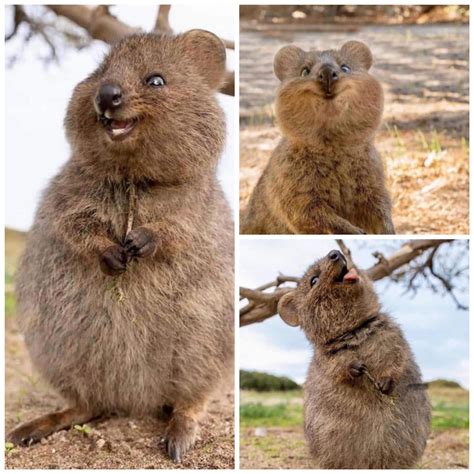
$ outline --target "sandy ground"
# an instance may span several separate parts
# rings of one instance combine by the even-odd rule
[[[137,419],[125,418],[116,418],[89,423],[91,430],[87,433],[74,429],[57,433],[30,448],[15,448],[6,455],[6,468],[62,469],[71,468],[104,468],[155,469],[160,468],[215,469],[234,468],[234,408],[233,384],[229,382],[223,392],[219,393],[209,406],[208,414],[202,424],[200,438],[194,450],[186,456],[182,464],[174,464],[166,457],[163,436],[165,425],[152,418]],[[17,330],[14,317],[9,316],[6,323],[6,430],[10,429],[20,422],[26,421],[62,407],[62,401],[40,379],[32,368],[22,337]]]
[[[413,233],[468,234],[469,197],[468,149],[469,108],[468,27],[464,25],[410,26],[381,26],[361,27],[355,32],[335,32],[293,31],[287,27],[285,31],[271,30],[263,32],[247,31],[244,26],[241,33],[240,54],[240,115],[241,119],[240,194],[240,208],[244,208],[252,190],[280,136],[274,122],[272,103],[278,82],[272,71],[273,56],[280,47],[293,42],[304,48],[328,48],[335,47],[350,39],[359,39],[370,45],[375,59],[373,73],[381,80],[385,94],[385,108],[383,125],[377,137],[376,144],[385,162],[389,187],[393,198],[393,214],[397,233]]]
[[[240,445],[240,468],[245,469],[313,469],[317,467],[310,457],[306,446],[302,429],[298,428],[269,428],[265,436],[255,436],[255,429],[242,430]],[[454,469],[467,468],[469,456],[468,443],[468,430],[449,430],[432,433],[421,462],[417,467],[425,469]]]

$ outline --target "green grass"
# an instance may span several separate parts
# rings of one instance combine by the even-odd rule
[[[16,302],[15,298],[13,294],[9,292],[5,292],[5,317],[9,317],[15,314],[16,308]]]
[[[303,425],[302,391],[276,392],[260,392],[241,390],[240,418],[242,427],[297,427]],[[452,382],[442,380],[432,382],[428,390],[432,406],[432,430],[463,429],[469,429],[469,393],[457,384]]]
[[[303,423],[303,410],[301,404],[289,403],[281,403],[274,405],[264,405],[261,403],[248,403],[240,406],[240,420],[241,426],[248,427],[254,426],[275,427],[282,427],[301,426]]]
[[[463,429],[469,429],[469,408],[467,403],[463,404],[453,404],[446,402],[440,402],[438,403],[434,403],[432,409],[432,429],[443,430],[452,428]]]

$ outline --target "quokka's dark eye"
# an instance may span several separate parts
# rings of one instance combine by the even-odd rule
[[[317,282],[319,278],[319,276],[313,276],[310,281],[311,288],[312,287],[317,283]]]
[[[157,74],[153,74],[148,77],[145,82],[148,86],[155,87],[161,87],[165,85],[165,81],[163,77],[162,76]]]
[[[341,70],[345,73],[349,73],[351,72],[351,68],[348,65],[344,64],[342,65],[341,66]]]
[[[311,70],[307,67],[304,67],[301,72],[301,76],[304,77],[308,75],[309,75],[310,71]]]

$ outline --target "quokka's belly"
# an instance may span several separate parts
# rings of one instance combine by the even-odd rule
[[[207,308],[191,305],[190,301],[196,298],[190,281],[183,280],[183,272],[170,265],[148,265],[143,262],[134,262],[124,274],[117,278],[104,277],[98,268],[76,256],[72,256],[58,247],[49,251],[49,258],[38,258],[34,250],[27,250],[19,275],[19,309],[21,324],[33,362],[48,382],[70,401],[96,409],[137,413],[155,412],[159,405],[196,396],[215,382],[212,371],[217,372],[211,364],[205,364],[205,357],[213,357],[213,343],[206,344],[201,338],[218,339],[220,326],[212,322],[216,316]],[[188,388],[193,384],[194,394]]]
[[[316,393],[309,397],[305,405],[305,433],[312,452],[322,468],[402,468],[411,467],[421,458],[429,431],[429,408],[425,393],[411,394],[400,398],[380,397],[369,393],[364,396],[348,393],[341,397],[341,391],[335,390],[328,398],[325,393]],[[346,389],[350,393],[350,386]]]

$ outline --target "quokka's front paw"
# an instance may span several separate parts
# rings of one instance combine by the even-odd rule
[[[362,376],[366,370],[368,368],[360,361],[355,361],[350,364],[349,363],[348,370],[349,374],[352,378],[356,378]]]
[[[109,276],[115,276],[119,275],[125,271],[127,266],[128,258],[127,252],[124,248],[119,245],[114,245],[109,247],[101,254],[99,259],[100,265],[102,272]]]
[[[377,383],[377,387],[381,393],[385,394],[386,395],[390,395],[393,391],[395,388],[395,384],[394,380],[390,377],[382,377]]]
[[[124,247],[128,255],[132,257],[139,257],[143,258],[153,256],[157,248],[157,240],[153,231],[145,227],[138,227],[138,228],[131,230],[126,237]]]

